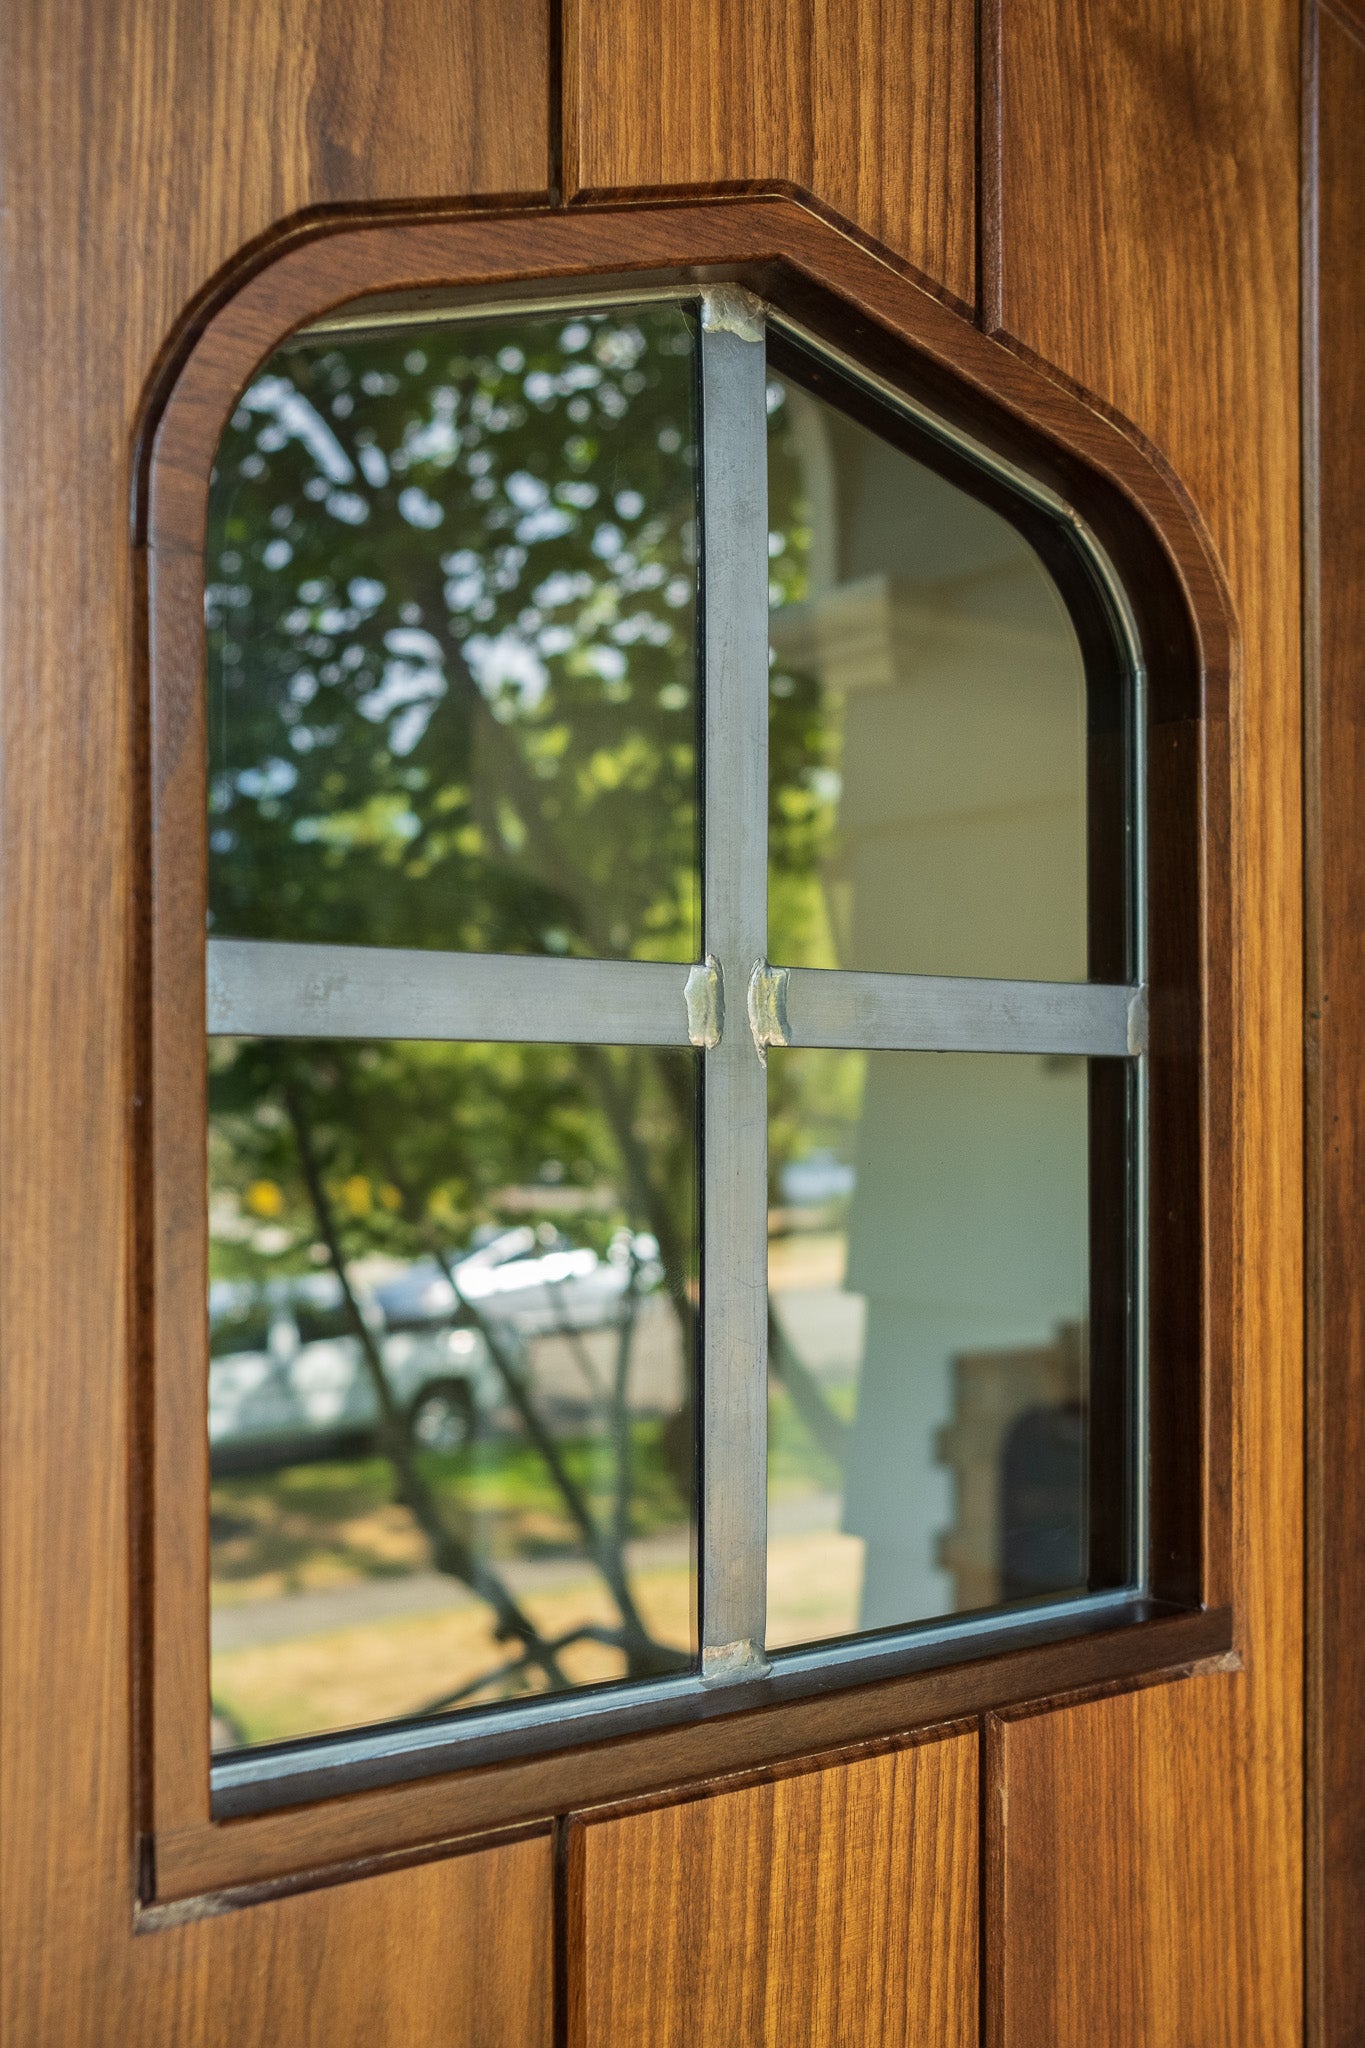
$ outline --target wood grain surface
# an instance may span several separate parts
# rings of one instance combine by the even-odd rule
[[[967,305],[975,292],[975,0],[566,0],[564,31],[564,185],[567,198],[674,190],[794,188],[909,265],[932,287]]]
[[[1360,486],[1365,440],[1365,24],[1329,7],[1309,8],[1309,33],[1318,40],[1307,113],[1318,173],[1316,235],[1309,234],[1306,343],[1317,352],[1309,367],[1317,403],[1306,427],[1310,614],[1306,636],[1308,1003],[1311,1432],[1309,1774],[1309,2038],[1312,2048],[1351,2048],[1365,2037],[1365,1959],[1359,1935],[1365,1911],[1365,1776],[1358,1723],[1365,1682],[1365,1377],[1365,1294],[1361,1199],[1365,1178],[1365,717],[1365,497]]]
[[[568,1857],[569,2048],[878,2048],[976,2048],[978,2011],[977,1736],[967,1731],[849,1764],[573,1827]]]
[[[1052,7],[1002,9],[999,306],[1007,334],[1136,423],[1183,481],[1221,556],[1242,635],[1232,697],[1233,1031],[1214,1056],[1234,1076],[1235,1124],[1214,1141],[1234,1207],[1236,1285],[1228,1329],[1238,1458],[1233,1477],[1235,1596],[1244,1669],[1009,1726],[998,1751],[990,1806],[1001,1833],[1003,1911],[992,1915],[993,2048],[1091,2048],[1097,2042],[1185,2048],[1293,2042],[1300,2035],[1302,1431],[1298,321],[1298,8],[1287,0],[1207,0],[1173,10],[1158,0],[1060,0]]]
[[[0,1548],[3,1590],[0,1919],[5,1941],[0,2036],[15,2048],[108,2048],[112,2042],[266,2044],[374,2039],[375,1985],[393,1971],[391,2040],[535,2040],[524,1975],[542,1970],[549,1911],[544,1845],[467,1866],[348,1896],[335,1889],[303,1904],[132,1937],[136,1876],[128,1452],[138,1384],[130,1351],[134,1012],[129,967],[143,851],[133,840],[136,703],[129,505],[131,451],[142,391],[181,311],[227,261],[289,212],[355,201],[546,191],[549,75],[543,0],[370,0],[363,8],[299,0],[20,1],[0,12],[0,434],[4,466],[0,1032],[2,1370]],[[479,1942],[485,1892],[506,1935],[509,1966],[472,1979],[450,1960]]]
[[[994,2048],[1084,2043],[1093,2048],[1196,2048],[1243,2041],[1292,2042],[1299,2037],[1280,1977],[1290,1950],[1282,1933],[1271,1945],[1260,1893],[1277,1885],[1279,1873],[1249,1870],[1239,1834],[1244,1823],[1231,1779],[1210,1779],[1210,1762],[1235,1752],[1239,1706],[1232,1679],[1196,1678],[1054,1712],[995,1722],[989,1733],[986,1906],[990,1942],[987,2041]]]
[[[236,2048],[258,2042],[273,2048],[551,2048],[553,2020],[549,1840],[542,1838],[237,1908],[188,1925],[141,1932],[126,1945],[90,2007],[72,2018],[70,2038],[164,2048]],[[53,1977],[65,1967],[55,1943],[45,1961]],[[19,2029],[11,2038],[24,2046],[37,2036]],[[43,1998],[50,2009],[59,1995],[54,1985]]]

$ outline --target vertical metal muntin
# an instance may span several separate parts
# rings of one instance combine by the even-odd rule
[[[734,988],[744,988],[767,943],[767,736],[768,624],[766,360],[762,303],[735,286],[702,293],[700,326],[703,775],[703,944]],[[705,1050],[703,1072],[700,1633],[702,1677],[713,1684],[750,1679],[766,1669],[767,1427],[767,1101],[766,1074],[747,1032],[740,1028]]]

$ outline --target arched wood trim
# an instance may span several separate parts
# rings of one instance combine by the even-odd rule
[[[697,203],[328,219],[294,230],[211,285],[168,343],[135,458],[133,505],[147,724],[144,785],[149,907],[138,971],[144,1118],[138,1258],[141,1558],[138,1624],[142,1646],[146,1895],[162,1901],[266,1882],[549,1818],[564,1811],[892,1734],[950,1717],[1143,1680],[1229,1649],[1232,1639],[1230,1282],[1233,1260],[1229,697],[1235,686],[1235,640],[1220,569],[1179,483],[1120,424],[790,197],[743,197]],[[1160,1598],[1134,1627],[1049,1645],[1011,1648],[1002,1636],[989,1656],[571,1751],[467,1769],[222,1824],[211,1821],[208,1755],[208,1476],[203,1278],[205,1245],[203,554],[210,469],[223,428],[252,373],[292,331],[360,297],[431,294],[435,304],[472,303],[601,280],[742,282],[1052,487],[1078,509],[1122,572],[1138,616],[1148,667],[1152,1101],[1151,1403],[1153,1436],[1152,1579]]]

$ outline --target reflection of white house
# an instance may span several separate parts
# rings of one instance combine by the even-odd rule
[[[1086,975],[1084,677],[1076,638],[1050,581],[1022,539],[998,516],[866,431],[788,387],[817,541],[808,601],[773,614],[772,638],[782,660],[820,677],[843,716],[840,842],[828,876],[828,910],[838,965],[884,971],[1079,980]],[[866,1298],[866,1345],[845,1492],[845,1527],[867,1539],[862,1624],[875,1627],[948,1610],[952,1583],[936,1562],[937,1538],[953,1519],[950,1476],[935,1461],[935,1436],[950,1412],[950,1362],[956,1353],[1045,1344],[1060,1323],[1084,1321],[1087,1267],[1086,1081],[1082,1064],[1019,1056],[869,1055],[846,1285]]]

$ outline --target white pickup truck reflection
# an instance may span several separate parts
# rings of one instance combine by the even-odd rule
[[[434,1451],[456,1451],[480,1417],[502,1404],[506,1388],[492,1349],[515,1369],[526,1370],[528,1344],[534,1337],[609,1327],[619,1322],[628,1285],[638,1295],[654,1290],[662,1276],[654,1238],[620,1232],[605,1257],[524,1226],[502,1232],[453,1264],[453,1282],[434,1259],[418,1261],[379,1283],[351,1286],[396,1402],[409,1419],[417,1442]],[[209,1290],[209,1441],[214,1473],[259,1469],[310,1458],[362,1453],[374,1444],[380,1408],[366,1354],[335,1275],[328,1273],[259,1282],[215,1280]]]

